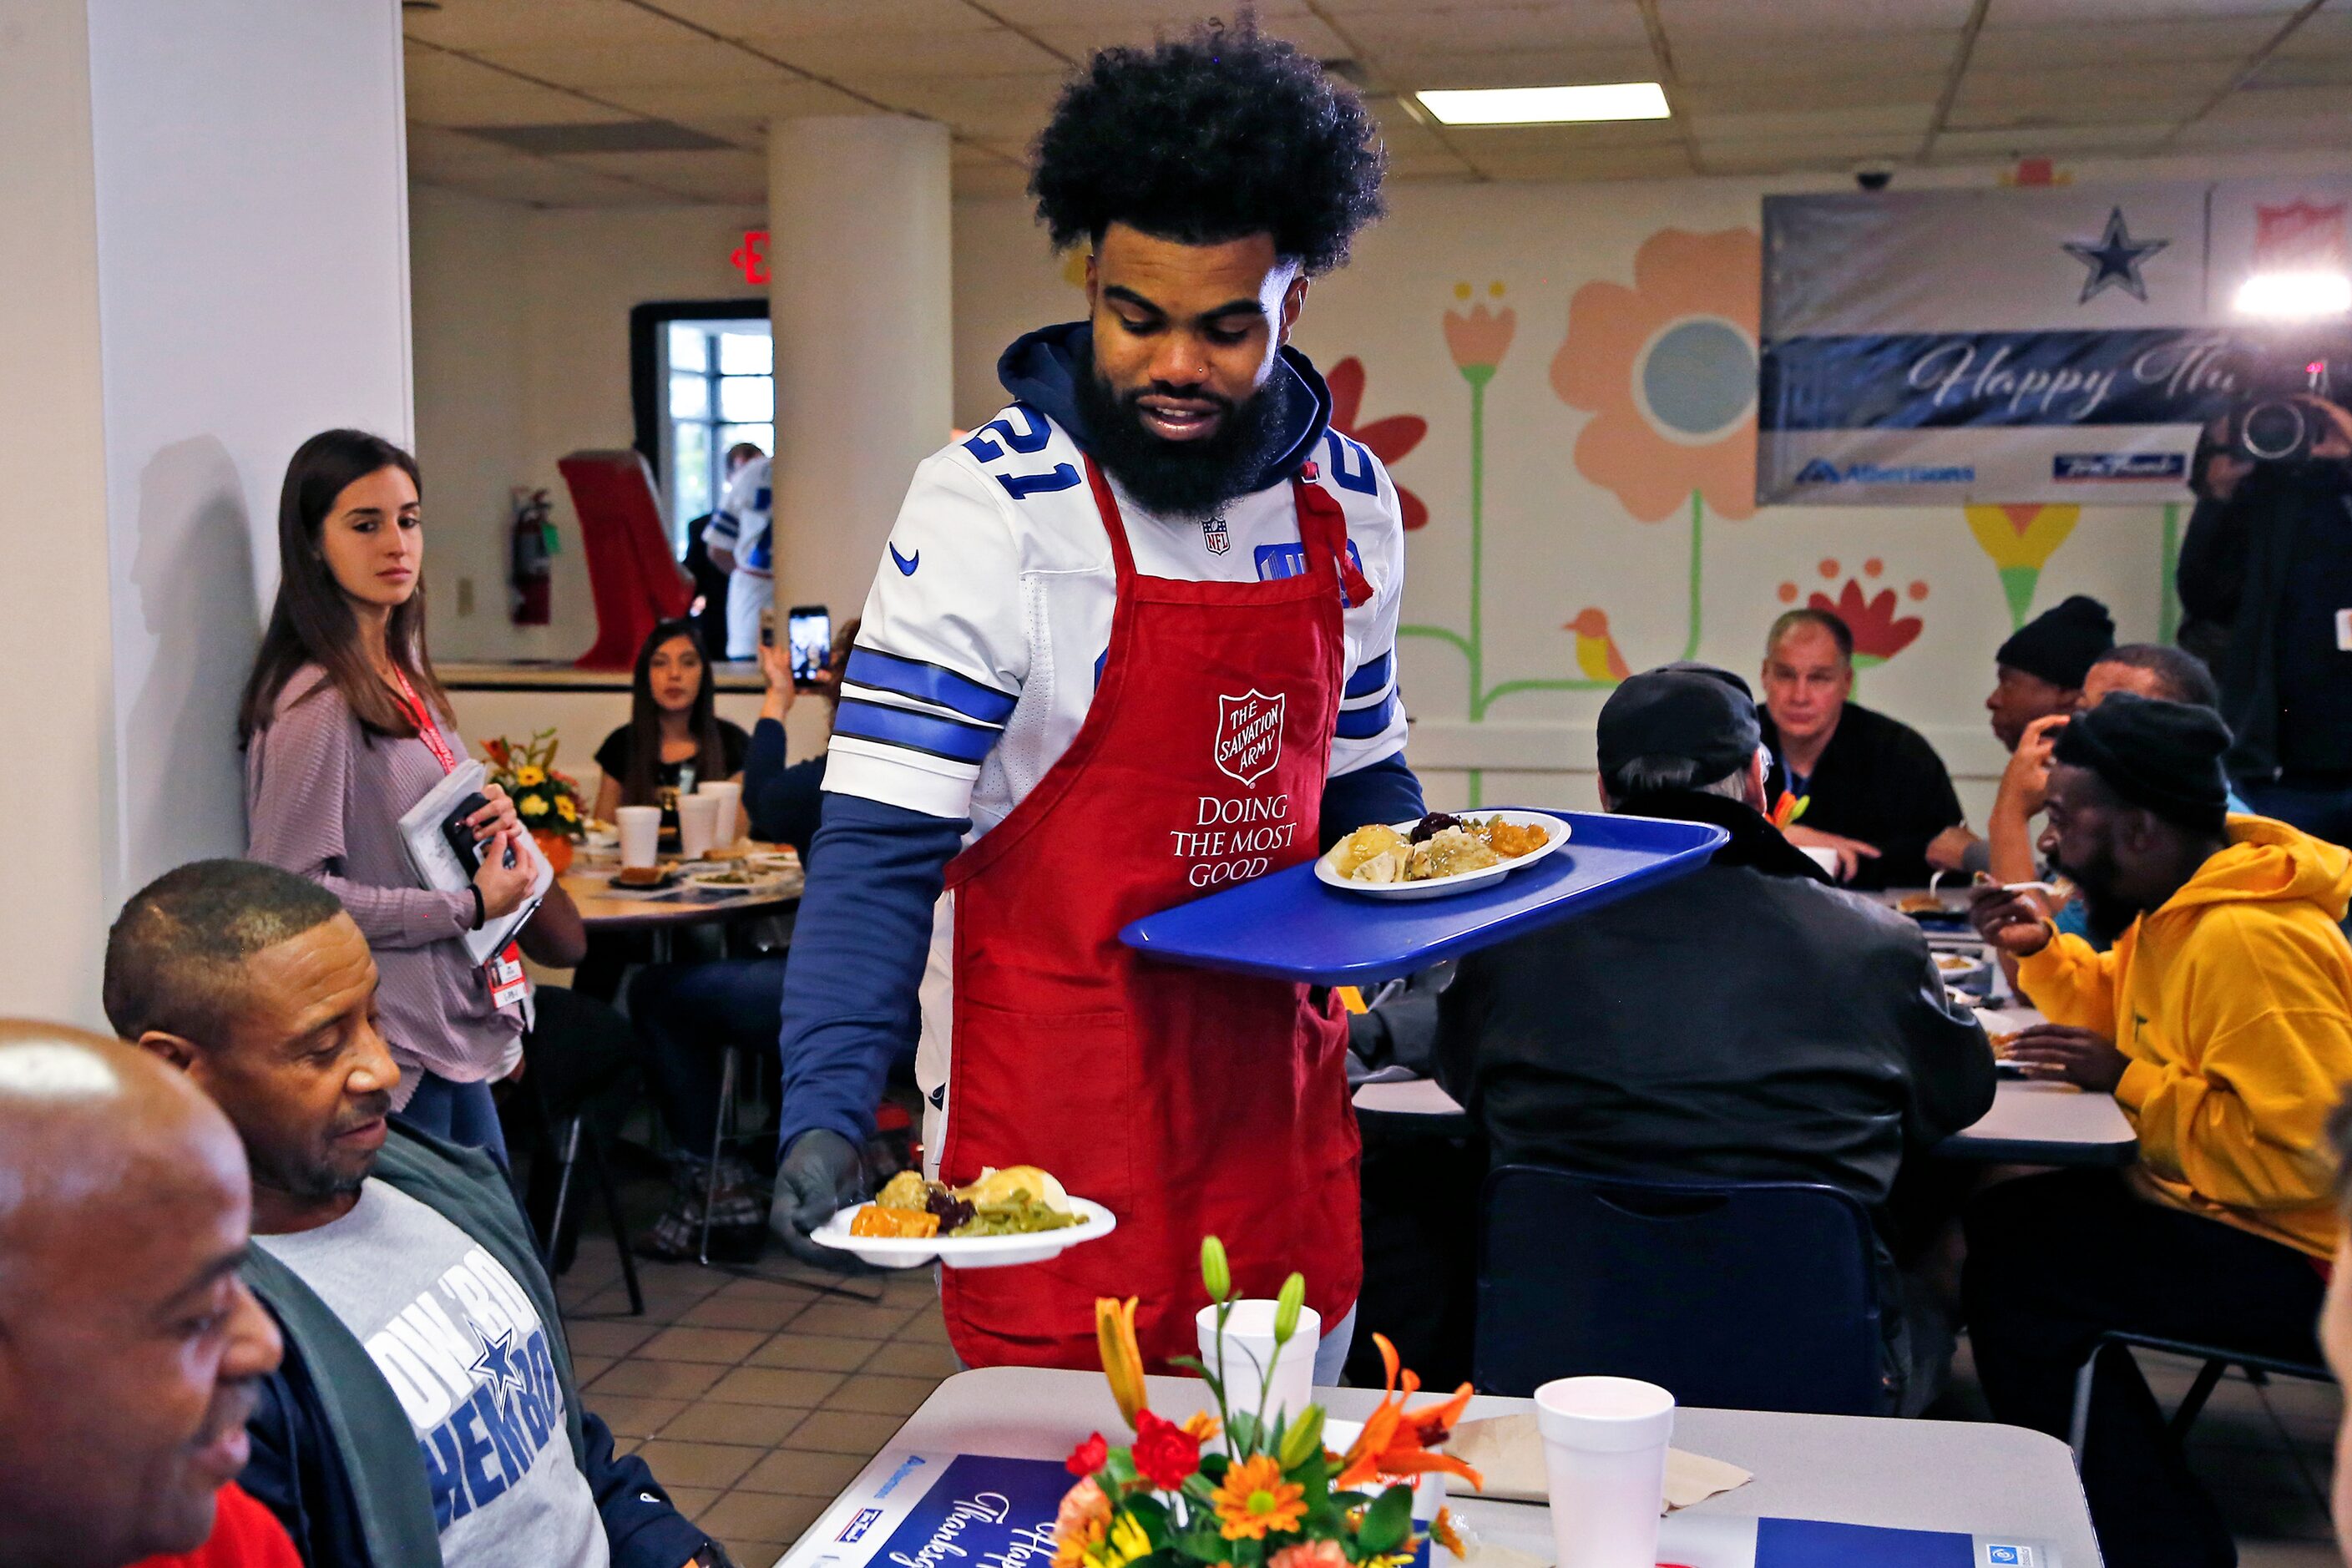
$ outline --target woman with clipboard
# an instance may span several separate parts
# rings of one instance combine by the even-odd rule
[[[335,892],[368,940],[378,968],[381,1028],[404,1075],[394,1103],[415,1125],[505,1157],[490,1086],[518,1068],[532,1003],[519,946],[557,964],[576,962],[585,933],[558,886],[514,942],[477,963],[465,939],[520,910],[530,890],[538,863],[511,803],[494,784],[463,821],[476,840],[480,860],[469,884],[445,892],[422,886],[401,833],[400,817],[461,765],[466,753],[425,651],[418,467],[409,454],[375,435],[332,429],[307,440],[290,459],[279,502],[280,585],[240,710],[250,857],[306,876]]]

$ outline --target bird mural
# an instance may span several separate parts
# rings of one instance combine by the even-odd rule
[[[1616,683],[1628,678],[1632,672],[1612,636],[1606,613],[1598,607],[1586,607],[1561,628],[1575,634],[1575,657],[1579,668],[1587,678]]]

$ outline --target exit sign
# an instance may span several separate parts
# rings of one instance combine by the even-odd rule
[[[763,287],[771,282],[768,249],[770,241],[770,231],[751,229],[744,231],[740,244],[730,256],[729,260],[744,277],[749,284]]]

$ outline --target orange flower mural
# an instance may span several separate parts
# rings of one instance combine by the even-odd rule
[[[1418,447],[1427,433],[1427,420],[1418,416],[1398,415],[1361,424],[1359,420],[1367,375],[1360,359],[1351,355],[1333,365],[1325,377],[1332,397],[1330,426],[1363,446],[1393,472],[1394,465]],[[1397,489],[1404,530],[1416,531],[1425,526],[1429,518],[1428,509],[1419,497],[1399,482]]]
[[[1890,586],[1868,595],[1863,580],[1850,576],[1835,598],[1817,590],[1807,597],[1808,607],[1833,614],[1845,623],[1853,637],[1853,664],[1857,671],[1885,663],[1911,645],[1921,633],[1924,622],[1916,616],[1900,616],[1897,591]],[[1924,580],[1913,580],[1903,592],[1912,602],[1925,601],[1930,587]],[[1864,563],[1863,576],[1874,580],[1885,574],[1885,562],[1874,557]],[[1822,578],[1833,581],[1843,569],[1835,559],[1823,559],[1818,565]],[[1801,591],[1796,584],[1783,581],[1778,591],[1781,603],[1793,603]]]
[[[1516,331],[1516,313],[1509,306],[1492,312],[1485,303],[1477,303],[1466,313],[1445,311],[1443,326],[1450,354],[1462,374],[1475,382],[1489,380],[1509,348]]]
[[[1651,236],[1635,254],[1633,287],[1603,280],[1583,284],[1570,300],[1568,336],[1550,365],[1553,388],[1566,404],[1594,416],[1579,434],[1573,458],[1580,474],[1617,494],[1632,517],[1649,523],[1664,520],[1688,498],[1700,498],[1724,518],[1744,520],[1755,511],[1755,401],[1761,268],[1759,236],[1741,227],[1705,235],[1667,228]]]

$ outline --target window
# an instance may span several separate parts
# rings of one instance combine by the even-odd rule
[[[775,404],[771,328],[764,319],[732,318],[707,320],[672,319],[661,324],[656,380],[661,402],[659,468],[674,546],[683,552],[688,523],[717,508],[725,494],[727,451],[740,442],[773,455]]]

